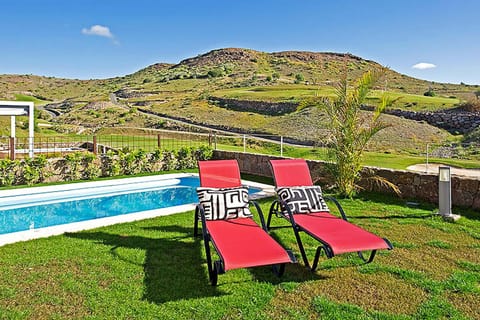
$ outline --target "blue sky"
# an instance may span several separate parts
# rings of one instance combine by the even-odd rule
[[[476,0],[296,0],[245,0],[239,1],[219,0],[173,1],[151,0],[2,0],[0,4],[0,74],[27,74],[84,79],[106,78],[126,75],[156,62],[177,62],[217,48],[232,47],[248,48],[268,52],[291,50],[351,53],[366,59],[374,60],[399,72],[422,79],[440,82],[480,84],[480,24],[479,19],[480,1]]]

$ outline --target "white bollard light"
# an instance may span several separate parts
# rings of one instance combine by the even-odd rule
[[[439,167],[439,183],[438,181],[439,187],[438,195],[439,201],[439,213],[445,220],[452,221],[456,221],[461,217],[452,213],[451,194],[451,176],[450,167]]]

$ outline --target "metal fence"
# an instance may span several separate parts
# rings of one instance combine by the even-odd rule
[[[213,149],[230,151],[255,153],[272,155],[327,160],[328,146],[319,144],[312,145],[312,141],[300,141],[279,136],[269,135],[224,134],[214,132],[208,133],[183,132],[178,131],[160,130],[154,134],[144,135],[78,135],[73,135],[41,137],[35,137],[32,144],[29,138],[16,138],[0,137],[0,158],[20,158],[28,156],[32,148],[34,155],[44,154],[48,157],[62,156],[70,152],[81,151],[88,151],[102,155],[110,150],[118,150],[127,148],[131,150],[142,149],[146,151],[152,151],[157,149],[170,150],[176,150],[183,147],[195,147],[203,145],[210,145]],[[389,156],[389,161],[394,161],[397,157],[399,162],[409,157],[411,162],[428,164],[434,162],[440,162],[453,164],[458,163],[470,168],[480,168],[480,145],[475,143],[450,143],[436,144],[413,141],[409,146],[399,150],[387,150],[381,149],[380,145],[373,145],[369,150],[374,157]]]
[[[19,137],[15,138],[5,137],[0,137],[0,158],[8,158],[13,159],[42,154],[48,157],[53,157],[62,156],[68,153],[82,151],[88,151],[97,154],[103,154],[111,150],[121,150],[121,149],[153,151],[157,149],[170,150],[175,150],[185,147],[194,147],[202,145],[212,145],[213,138],[212,134],[205,134],[186,132],[170,131],[164,130],[155,134],[145,135],[81,135],[45,136],[35,137],[32,139]]]

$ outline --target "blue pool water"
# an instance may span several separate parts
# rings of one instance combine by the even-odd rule
[[[156,190],[146,190],[123,194],[69,201],[58,202],[34,205],[34,203],[18,208],[13,208],[4,210],[0,210],[0,234],[5,234],[15,232],[95,219],[170,207],[174,206],[197,203],[198,199],[196,193],[196,189],[199,185],[199,181],[198,177],[187,177],[178,179],[179,183],[177,184],[161,187]],[[251,189],[250,192],[254,193],[259,190]]]
[[[2,234],[63,224],[119,215],[168,207],[193,203],[198,201],[196,194],[195,189],[200,184],[198,178],[181,178],[179,184],[163,187],[157,190],[128,193],[103,197],[44,204],[34,205],[0,211],[0,234]]]

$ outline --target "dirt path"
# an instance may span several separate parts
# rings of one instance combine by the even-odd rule
[[[434,174],[438,174],[439,169],[437,169],[441,166],[446,166],[446,165],[434,163],[429,163],[428,165],[426,164],[420,164],[409,166],[407,169],[412,171],[428,173]],[[480,169],[466,169],[460,168],[450,167],[451,173],[453,175],[465,176],[469,177],[480,178]]]

